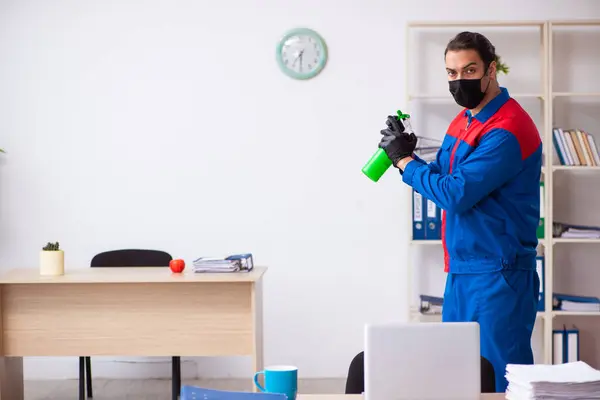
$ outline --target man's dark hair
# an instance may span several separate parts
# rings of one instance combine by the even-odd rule
[[[476,32],[465,31],[458,34],[452,39],[449,42],[446,47],[444,54],[445,57],[448,51],[473,50],[477,51],[477,52],[484,63],[486,70],[492,62],[497,60],[495,48],[485,36]]]

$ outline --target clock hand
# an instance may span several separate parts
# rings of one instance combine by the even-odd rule
[[[304,51],[300,51],[294,60],[291,66],[293,67],[295,64],[297,60],[298,62],[299,58],[301,63],[302,56],[302,52]]]
[[[302,71],[302,59],[304,50],[302,50],[299,55],[298,57],[300,58],[300,62],[299,67],[301,73]]]

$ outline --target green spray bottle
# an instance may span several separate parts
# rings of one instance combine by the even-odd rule
[[[374,182],[377,182],[392,164],[392,162],[383,149],[379,148],[362,169],[363,173]],[[405,128],[405,132],[408,134],[412,133],[412,128],[410,122],[410,115],[402,113],[402,110],[397,110],[397,119],[402,122]]]

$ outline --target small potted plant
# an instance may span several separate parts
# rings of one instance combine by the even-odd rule
[[[508,74],[510,69],[508,65],[507,65],[503,62],[502,61],[500,56],[496,55],[496,67],[497,73],[503,73],[506,75]]]
[[[40,275],[64,275],[64,251],[59,249],[59,242],[52,243],[48,242],[46,246],[44,247],[40,253]]]

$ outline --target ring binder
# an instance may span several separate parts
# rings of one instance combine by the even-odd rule
[[[182,386],[180,400],[286,400],[286,395],[284,394],[253,392],[239,392],[227,391],[208,389],[185,385],[187,386]]]

